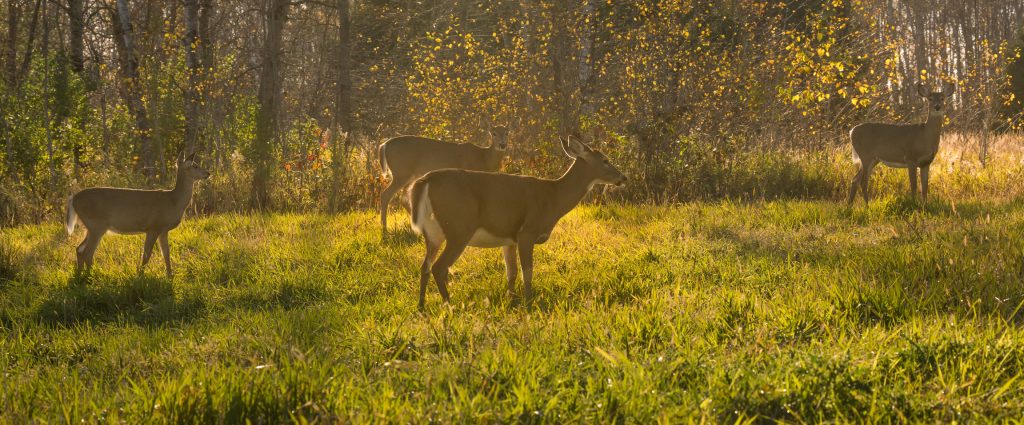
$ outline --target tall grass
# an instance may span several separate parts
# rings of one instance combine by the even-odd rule
[[[529,305],[504,290],[502,266],[496,250],[469,249],[453,269],[452,305],[443,305],[432,286],[425,314],[416,310],[416,288],[422,245],[409,231],[382,243],[373,213],[257,215],[222,215],[188,219],[170,235],[176,277],[164,280],[156,263],[143,278],[134,273],[142,242],[139,237],[109,236],[98,250],[95,273],[88,279],[73,278],[74,244],[56,223],[2,230],[0,239],[16,272],[0,282],[0,356],[0,422],[254,422],[653,422],[777,420],[796,422],[847,421],[1000,421],[1024,415],[1024,332],[1019,325],[1024,291],[1024,204],[1009,193],[987,200],[949,198],[951,180],[936,172],[936,198],[923,205],[904,198],[902,175],[882,173],[877,202],[847,210],[834,201],[712,201],[667,206],[588,206],[572,212],[536,254],[535,301]]]

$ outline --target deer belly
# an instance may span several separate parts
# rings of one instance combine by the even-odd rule
[[[908,168],[909,166],[907,163],[891,161],[886,161],[884,160],[881,162],[890,167],[897,168]]]
[[[494,235],[484,229],[480,228],[475,231],[468,244],[469,246],[487,248],[494,248],[512,245],[516,242],[510,238],[503,238]]]
[[[144,231],[130,230],[123,230],[112,227],[108,229],[110,232],[121,235],[134,235],[146,233]]]

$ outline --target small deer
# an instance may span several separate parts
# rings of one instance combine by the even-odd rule
[[[558,221],[578,204],[593,186],[600,184],[622,186],[627,178],[607,160],[605,155],[574,139],[569,139],[561,145],[566,154],[575,161],[560,178],[553,180],[525,176],[452,169],[439,170],[427,174],[415,182],[410,190],[412,202],[412,228],[425,237],[426,253],[421,266],[419,308],[424,308],[426,287],[431,273],[445,302],[449,301],[447,287],[448,269],[468,246],[503,249],[508,291],[513,292],[517,274],[517,250],[522,269],[526,299],[532,299],[533,246],[546,242]],[[433,261],[442,243],[446,243],[443,252]]]
[[[94,254],[103,236],[109,231],[121,234],[145,234],[146,238],[141,263],[138,270],[141,275],[152,253],[155,242],[159,239],[168,278],[172,277],[168,240],[168,232],[180,224],[183,214],[191,199],[195,182],[209,177],[210,173],[195,163],[194,153],[185,158],[183,153],[177,159],[177,173],[175,187],[171,190],[144,190],[101,187],[83,189],[69,198],[65,228],[70,236],[80,221],[87,230],[86,238],[76,249],[77,259],[76,274],[92,269]]]
[[[920,169],[922,199],[927,200],[928,191],[929,167],[938,151],[944,117],[944,102],[953,92],[951,87],[944,92],[929,92],[923,83],[917,83],[917,93],[928,101],[928,117],[925,123],[909,124],[866,123],[855,126],[850,133],[854,160],[860,167],[852,182],[847,200],[847,205],[852,205],[859,185],[866,204],[869,200],[868,189],[869,179],[875,165],[881,162],[891,167],[908,169],[911,198],[916,198],[918,169]]]
[[[509,130],[503,126],[496,126],[489,129],[490,143],[487,147],[480,147],[470,143],[457,144],[416,136],[401,136],[390,139],[381,144],[378,150],[380,164],[384,177],[391,176],[390,184],[384,189],[380,197],[380,209],[382,232],[382,238],[387,236],[387,214],[389,202],[393,196],[416,179],[432,171],[448,168],[482,171],[498,171],[506,154]]]

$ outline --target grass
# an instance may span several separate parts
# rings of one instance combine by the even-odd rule
[[[1019,198],[918,203],[886,195],[865,208],[846,209],[831,201],[706,202],[664,207],[634,206],[581,207],[566,217],[549,242],[539,248],[532,306],[505,292],[499,250],[469,249],[453,269],[452,305],[443,305],[432,285],[425,314],[416,310],[418,266],[423,249],[418,239],[406,230],[382,244],[373,212],[338,215],[223,215],[187,220],[170,235],[176,276],[165,280],[158,255],[144,278],[134,274],[142,238],[110,235],[99,248],[95,273],[87,280],[72,278],[76,238],[68,239],[59,224],[19,227],[0,231],[0,375],[0,422],[238,422],[246,418],[255,423],[302,422],[650,422],[783,420],[792,422],[847,421],[867,422],[1009,420],[1024,416],[1024,330],[1020,325],[1024,295],[1024,205]],[[391,223],[407,224],[405,215],[395,215]]]

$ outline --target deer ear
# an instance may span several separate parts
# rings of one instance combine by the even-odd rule
[[[184,161],[184,157],[185,153],[184,150],[180,152],[176,159],[176,164],[182,164]]]
[[[928,95],[927,87],[926,86],[923,82],[919,82],[916,87],[917,89],[917,94],[918,94],[923,97],[927,97]]]
[[[943,91],[943,95],[947,98],[948,98],[952,97],[955,92],[956,86],[955,88],[955,84],[951,83],[947,83],[944,88]]]
[[[563,149],[568,156],[572,158],[578,158],[586,154],[587,150],[588,150],[587,146],[577,139],[569,135],[565,140],[562,145]]]

